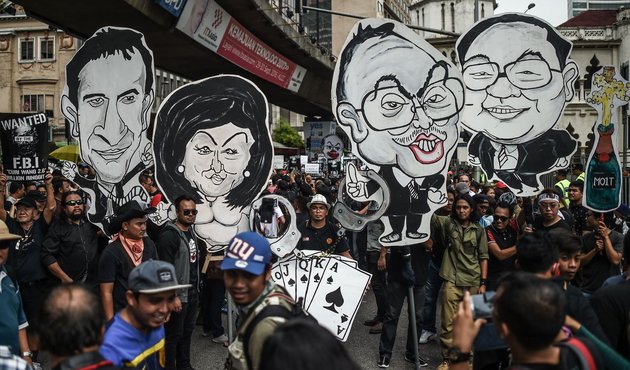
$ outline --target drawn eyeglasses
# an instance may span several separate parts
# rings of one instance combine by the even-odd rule
[[[360,110],[367,124],[375,130],[380,131],[398,128],[410,125],[417,118],[417,110],[420,109],[439,126],[446,124],[446,120],[458,114],[462,107],[463,97],[463,87],[461,81],[453,78],[448,78],[426,86],[423,96],[409,96],[401,91],[400,86],[391,86],[378,88],[369,92],[364,96]]]
[[[500,72],[500,68],[498,64],[494,62],[488,62],[473,64],[466,66],[463,71],[463,77],[464,83],[468,89],[475,91],[481,91],[496,83],[500,77],[506,77],[511,84],[522,90],[534,89],[543,87],[550,83],[553,72],[562,72],[557,69],[552,69],[546,61],[537,59],[535,60],[523,60],[510,63],[504,66],[504,72]]]

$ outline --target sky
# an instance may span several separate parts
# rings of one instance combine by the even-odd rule
[[[495,14],[510,12],[523,12],[527,9],[528,5],[532,3],[537,5],[526,13],[536,16],[545,20],[554,26],[557,26],[566,21],[568,12],[567,9],[567,0],[497,0],[498,7],[495,10]]]

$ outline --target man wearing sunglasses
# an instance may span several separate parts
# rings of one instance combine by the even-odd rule
[[[333,92],[336,102],[336,115],[341,127],[352,139],[354,152],[384,179],[389,190],[390,202],[384,218],[385,231],[379,240],[386,246],[416,244],[428,240],[430,217],[422,217],[438,209],[447,202],[445,190],[446,166],[454,150],[458,137],[457,123],[463,103],[463,87],[459,73],[439,52],[410,30],[397,23],[387,21],[363,20],[355,27],[355,34],[345,45],[335,72],[336,88]],[[358,201],[375,200],[380,189],[375,181],[369,181],[350,167],[346,179],[346,188],[351,198]]]
[[[178,289],[170,319],[165,325],[166,353],[166,364],[165,369],[191,369],[190,356],[190,348],[191,336],[194,328],[199,300],[199,283],[200,279],[199,264],[199,240],[193,232],[192,227],[195,223],[197,213],[196,204],[193,198],[183,194],[175,200],[176,220],[166,223],[160,234],[157,243],[159,258],[174,265],[177,281],[183,284],[191,284],[190,288]]]
[[[564,38],[550,25],[534,17],[520,14],[504,14],[482,20],[459,39],[456,46],[457,54],[462,67],[463,80],[466,87],[465,106],[462,112],[463,127],[475,135],[469,143],[469,160],[472,164],[480,165],[490,180],[498,180],[504,182],[515,192],[523,196],[533,196],[542,186],[538,179],[541,175],[569,165],[569,161],[577,146],[576,141],[566,131],[552,129],[560,117],[567,102],[573,98],[575,92],[574,83],[579,75],[577,66],[569,57],[573,45]]]
[[[507,272],[515,270],[516,243],[519,235],[519,228],[517,223],[513,216],[513,206],[505,202],[499,202],[494,210],[493,221],[486,229],[488,244],[489,255],[488,268],[488,290],[495,291],[498,287],[498,282],[500,277]]]
[[[81,282],[87,284],[96,294],[98,285],[96,276],[98,264],[98,235],[99,229],[94,225],[88,222],[85,212],[85,205],[81,193],[74,191],[70,191],[62,194],[61,198],[62,216],[52,224],[42,246],[41,260],[51,273],[63,283]]]

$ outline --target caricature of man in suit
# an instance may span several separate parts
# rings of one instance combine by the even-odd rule
[[[97,178],[90,180],[77,175],[76,165],[69,163],[64,164],[63,174],[92,196],[92,206],[88,213],[89,220],[107,232],[107,219],[122,205],[133,199],[146,203],[149,197],[138,181],[138,175],[152,164],[151,145],[145,133],[149,125],[150,110],[154,97],[153,57],[145,42],[142,34],[134,30],[125,28],[106,27],[99,30],[83,44],[66,67],[67,79],[61,102],[62,112],[71,125],[71,135],[79,141],[81,159],[94,168]]]
[[[560,36],[555,29],[545,22],[532,16],[517,14],[505,14],[480,21],[458,40],[456,47],[466,89],[465,104],[462,114],[462,126],[475,134],[468,146],[470,162],[481,166],[488,178],[502,181],[518,194],[532,195],[541,188],[538,176],[567,166],[577,146],[576,142],[566,131],[552,129],[561,115],[565,105],[574,96],[574,83],[578,75],[578,67],[569,57],[573,44]]]
[[[428,239],[428,217],[422,217],[445,203],[444,172],[458,138],[457,121],[463,98],[463,87],[456,69],[448,63],[440,53],[411,31],[396,23],[385,21],[364,20],[355,27],[355,33],[345,46],[335,73],[336,89],[333,93],[337,99],[336,114],[341,127],[352,139],[353,151],[384,179],[389,189],[390,202],[383,221],[390,226],[379,240],[387,245],[415,244]],[[356,167],[348,167],[345,190],[356,200],[367,200],[380,189],[375,181],[368,181],[356,172]]]

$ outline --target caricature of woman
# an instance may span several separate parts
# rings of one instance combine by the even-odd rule
[[[238,232],[248,229],[248,214],[250,206],[264,188],[271,172],[273,150],[267,120],[267,100],[260,90],[251,82],[238,76],[220,75],[185,85],[171,93],[161,105],[157,117],[154,135],[155,172],[157,181],[166,196],[171,202],[181,195],[190,195],[196,200],[198,212],[194,229],[213,249],[221,249]]]

